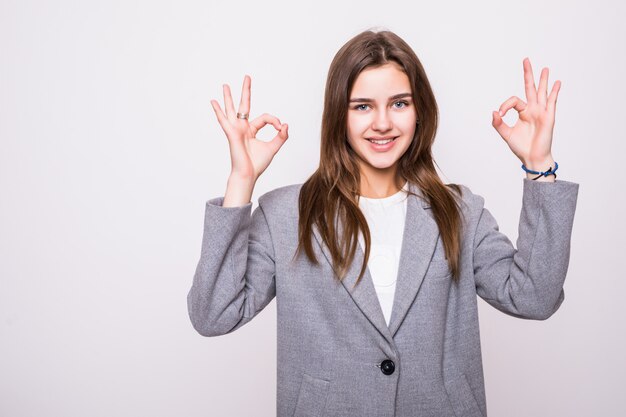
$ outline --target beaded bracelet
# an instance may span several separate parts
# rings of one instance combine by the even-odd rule
[[[540,174],[536,177],[531,180],[535,180],[543,176],[546,177],[549,175],[554,175],[556,180],[557,176],[555,172],[558,168],[558,164],[555,160],[555,167],[553,171],[551,165],[548,170],[544,172],[541,172],[530,170],[523,165],[525,164],[522,164],[522,169],[526,172],[532,174]]]

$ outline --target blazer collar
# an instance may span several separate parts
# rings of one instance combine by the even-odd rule
[[[393,306],[389,326],[386,322],[378,299],[370,272],[367,267],[359,284],[354,287],[359,274],[364,257],[364,253],[358,243],[354,259],[341,283],[343,287],[349,294],[356,305],[372,324],[389,342],[393,344],[393,338],[415,298],[423,280],[438,239],[439,233],[436,223],[426,212],[430,206],[417,186],[409,183],[409,190],[418,196],[407,195],[407,210]],[[332,258],[328,249],[324,243],[316,225],[313,225],[313,234],[327,261],[332,267]],[[336,228],[341,236],[343,232],[343,226],[339,223]]]

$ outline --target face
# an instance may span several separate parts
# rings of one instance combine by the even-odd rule
[[[349,144],[358,156],[362,174],[367,176],[395,172],[397,162],[409,147],[416,129],[417,116],[411,93],[411,87],[408,77],[396,63],[390,63],[380,67],[364,69],[358,76],[353,86],[350,97],[347,126]]]

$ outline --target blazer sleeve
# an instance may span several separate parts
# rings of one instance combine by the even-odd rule
[[[252,212],[252,203],[237,207],[222,207],[223,196],[206,201],[204,227],[200,257],[193,279],[193,283],[187,297],[188,313],[195,330],[203,336],[217,336],[232,332],[254,318],[275,296],[275,258],[269,228],[261,204]]]
[[[500,232],[496,221],[490,212],[483,207],[478,222],[474,240],[473,267],[477,294],[496,309],[515,317],[527,319],[544,320],[550,317],[560,306],[564,299],[563,286],[569,263],[571,234],[577,199],[579,184],[561,180],[553,182],[539,182],[524,178],[521,215],[519,221],[519,231],[516,250],[505,235]]]

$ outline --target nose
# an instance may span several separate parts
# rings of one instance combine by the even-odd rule
[[[388,131],[393,127],[392,122],[390,118],[386,109],[377,112],[373,121],[372,125],[372,129],[378,131]]]

